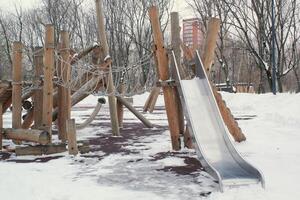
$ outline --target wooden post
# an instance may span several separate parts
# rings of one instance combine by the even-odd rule
[[[220,29],[220,25],[221,21],[217,18],[211,18],[208,23],[208,26],[206,36],[204,49],[204,53],[202,58],[203,64],[207,72],[209,72],[211,68],[212,64],[214,60],[214,54],[216,46],[216,43],[218,38],[218,34]]]
[[[103,56],[102,54],[101,59],[103,62],[109,57],[109,49],[106,37],[105,28],[104,17],[103,4],[103,0],[95,0],[96,6],[97,19],[98,31],[98,37],[100,41],[103,52]],[[119,128],[117,112],[116,97],[112,94],[114,92],[114,88],[112,72],[111,65],[109,67],[109,74],[108,78],[107,89],[108,93],[111,93],[108,97],[109,103],[110,116],[112,127],[112,131],[113,135],[118,136],[120,135]]]
[[[42,112],[41,112],[43,108],[43,92],[41,88],[38,87],[40,87],[40,81],[41,77],[43,74],[43,48],[41,47],[37,47],[33,49],[35,53],[33,58],[35,74],[35,87],[39,88],[34,91],[33,100],[34,105],[33,109],[34,123],[34,128],[37,129],[41,128],[42,126]],[[24,122],[27,121],[27,120],[24,120]],[[31,111],[28,112],[28,113],[29,114]],[[28,117],[24,118],[26,119]]]
[[[181,65],[181,44],[180,33],[179,18],[179,14],[176,12],[172,12],[171,15],[171,42],[172,48],[174,52],[177,64],[181,78],[185,78],[187,76]],[[178,111],[178,122],[180,129],[180,134],[184,134],[185,127],[185,123],[184,118],[183,109],[178,89],[176,87],[175,92],[175,98],[177,106]],[[173,78],[176,71],[175,64],[172,58],[171,63]]]
[[[163,36],[160,25],[158,9],[154,6],[152,6],[149,11],[149,14],[152,27],[153,33],[154,42],[156,46],[156,54],[158,62],[158,73],[161,81],[165,81],[170,78],[169,71],[168,55],[164,43]],[[180,126],[178,122],[179,117],[178,113],[177,104],[174,93],[175,93],[175,88],[168,86],[164,86],[163,89],[165,104],[168,120],[171,136],[173,150],[180,150]]]
[[[12,113],[12,128],[21,128],[22,118],[22,67],[22,43],[20,42],[14,42],[13,45],[13,62],[12,77],[13,81],[12,86],[12,104],[13,108]]]
[[[67,139],[66,122],[69,118],[70,120],[71,110],[71,93],[70,88],[66,88],[63,86],[58,86],[58,127],[59,137],[64,143]],[[60,34],[61,40],[61,54],[62,60],[59,67],[60,68],[59,75],[60,76],[66,81],[70,82],[71,76],[71,67],[69,63],[69,58],[70,54],[69,47],[70,49],[69,42],[69,36],[68,32],[64,31],[63,30]]]
[[[2,149],[2,136],[3,122],[3,106],[1,102],[0,103],[0,152]]]
[[[120,128],[124,127],[123,126],[124,112],[124,107],[123,105],[117,97],[117,109],[118,123]],[[123,83],[120,85],[119,92],[122,94],[124,92],[125,86]]]
[[[171,45],[175,55],[178,68],[181,78],[184,79],[187,77],[186,71],[184,70],[182,65],[181,64],[181,53],[182,55],[181,48],[181,40],[180,33],[181,29],[179,23],[179,16],[178,12],[172,12],[171,15]],[[176,70],[173,64],[172,65],[172,70],[173,76],[175,72],[176,74]]]
[[[67,133],[68,141],[68,150],[70,155],[77,155],[78,153],[78,149],[76,135],[76,128],[75,119],[68,119],[66,122]]]
[[[44,75],[43,96],[43,100],[42,121],[43,129],[49,132],[51,138],[52,134],[52,119],[53,97],[53,81],[54,59],[54,27],[51,25],[46,25],[45,43],[44,56]]]
[[[204,68],[206,69],[206,73],[209,74],[214,58],[214,53],[215,51],[218,34],[220,27],[220,20],[216,18],[212,18],[208,23],[208,27],[203,58],[202,57]],[[240,128],[232,115],[230,110],[226,105],[222,98],[221,94],[219,94],[216,87],[211,83],[211,86],[217,103],[223,119],[231,135],[234,137],[235,141],[240,142],[246,140],[245,136],[242,132]]]

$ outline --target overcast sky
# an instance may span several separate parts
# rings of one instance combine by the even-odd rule
[[[3,10],[10,10],[14,9],[14,6],[17,5],[17,6],[21,4],[24,9],[28,8],[35,7],[35,4],[39,2],[41,0],[0,0],[0,8]],[[180,13],[181,18],[192,17],[193,14],[189,9],[185,1],[186,0],[175,0],[173,11],[176,11]],[[91,0],[85,0],[88,1],[93,1]]]

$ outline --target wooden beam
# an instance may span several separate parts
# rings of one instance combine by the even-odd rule
[[[15,150],[16,155],[19,156],[25,156],[30,155],[34,156],[43,155],[47,155],[61,153],[68,151],[65,144],[51,144],[49,145],[41,145],[35,146],[17,147]]]
[[[117,96],[118,101],[120,101],[120,103],[121,103],[133,113],[147,128],[153,128],[153,127],[152,123],[148,120],[140,113],[128,102],[123,98],[119,96]]]
[[[28,115],[30,115],[32,111],[33,113],[34,128],[38,129],[42,127],[42,114],[41,110],[43,109],[43,91],[41,87],[40,89],[40,81],[41,77],[43,74],[43,48],[41,47],[35,47],[34,50],[35,53],[33,58],[35,78],[34,81],[34,85],[39,89],[35,89],[33,97],[33,103],[34,105],[33,110],[28,112]],[[26,117],[23,122],[23,124],[28,121],[27,116]],[[23,127],[26,128],[28,127]]]
[[[12,128],[21,128],[22,118],[22,50],[23,46],[21,42],[14,42],[13,45],[13,64],[12,77],[13,81],[12,86],[12,104],[13,108],[12,113]]]
[[[103,0],[95,0],[96,6],[97,19],[98,31],[98,37],[103,51],[103,55],[101,56],[101,60],[104,61],[109,57],[109,49],[106,37],[105,29],[104,16],[103,4]],[[108,97],[109,103],[110,116],[112,128],[112,131],[113,135],[118,136],[120,135],[118,120],[117,111],[116,99],[114,95],[110,94]],[[113,77],[112,75],[111,64],[109,67],[109,74],[108,78],[107,89],[108,93],[113,93],[114,91]]]
[[[52,136],[52,119],[53,97],[53,82],[54,60],[54,27],[51,25],[46,25],[45,41],[44,58],[44,75],[43,96],[43,102],[42,117],[42,121],[43,129],[50,133],[50,136]]]
[[[166,48],[164,44],[163,36],[160,25],[158,9],[154,6],[152,6],[149,11],[149,14],[152,27],[154,42],[156,46],[156,54],[158,62],[158,73],[160,80],[165,81],[170,78],[169,69],[168,56]],[[165,104],[168,120],[171,135],[172,145],[173,150],[180,150],[180,126],[178,123],[178,118],[179,118],[177,110],[177,103],[175,99],[175,91],[174,87],[163,87],[163,89]]]
[[[11,139],[19,141],[33,142],[45,145],[46,143],[47,145],[50,141],[50,134],[46,131],[42,130],[30,129],[32,130],[20,129],[14,129],[8,128],[10,129],[3,129],[3,137],[6,139]]]
[[[214,54],[218,37],[219,29],[220,31],[220,23],[221,23],[220,19],[216,18],[211,18],[208,23],[208,26],[206,36],[204,49],[204,53],[202,58],[203,64],[207,72],[209,72],[211,68],[212,64],[214,60]]]
[[[70,155],[77,155],[78,153],[78,149],[76,135],[76,128],[75,119],[68,119],[66,123],[67,130],[68,144],[68,151]]]
[[[63,86],[58,86],[58,127],[59,137],[64,143],[67,139],[66,122],[69,118],[70,120],[71,110],[71,93],[70,88],[67,88]],[[71,82],[71,66],[69,61],[70,53],[69,37],[69,33],[65,31],[61,31],[60,36],[61,42],[60,40],[61,47],[60,51],[62,59],[60,63],[59,72],[61,77],[69,82]]]

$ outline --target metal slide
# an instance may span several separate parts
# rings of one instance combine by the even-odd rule
[[[198,52],[196,54],[196,77],[191,80],[181,80],[178,70],[174,53],[172,52],[173,59],[176,66],[178,86],[181,99],[185,108],[185,113],[190,133],[193,139],[194,143],[200,162],[206,171],[214,178],[218,181],[221,192],[227,186],[231,187],[236,186],[261,183],[264,188],[264,179],[262,173],[243,159],[237,151],[232,143],[226,126],[224,123],[215,99],[213,93]]]

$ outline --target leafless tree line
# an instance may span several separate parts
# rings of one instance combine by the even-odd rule
[[[39,4],[28,10],[24,10],[19,6],[15,6],[14,10],[10,12],[0,10],[0,66],[9,73],[12,62],[11,59],[11,45],[13,41],[21,41],[26,47],[28,61],[32,63],[32,54],[34,46],[43,46],[44,36],[44,29],[46,24],[53,24],[57,43],[59,39],[59,31],[64,30],[69,31],[71,47],[76,50],[84,49],[94,44],[97,40],[97,32],[94,0],[41,0]],[[126,66],[151,52],[151,28],[148,16],[148,8],[152,5],[157,5],[160,10],[160,16],[165,30],[167,25],[169,12],[173,0],[128,0],[124,1],[108,0],[104,0],[104,4],[107,34],[111,51],[110,55],[113,59],[114,65],[121,66]]]
[[[203,32],[205,33],[206,22],[208,18],[214,16],[220,18],[222,23],[218,45],[217,58],[217,62],[215,62],[215,69],[216,73],[214,77],[215,81],[223,81],[229,80],[234,83],[235,81],[256,83],[258,92],[266,92],[271,90],[273,81],[277,82],[279,92],[288,91],[295,91],[300,92],[299,70],[300,49],[299,40],[300,34],[299,30],[300,26],[300,18],[299,14],[300,8],[300,0],[276,0],[275,7],[276,53],[277,81],[272,79],[272,36],[272,5],[271,7],[272,0],[204,0],[200,1],[196,0],[186,0],[203,22]]]

